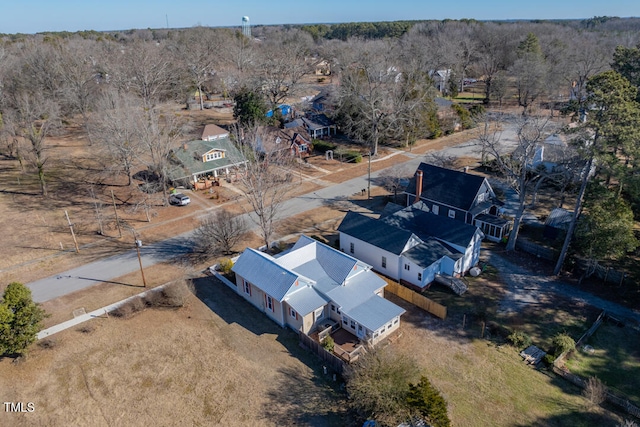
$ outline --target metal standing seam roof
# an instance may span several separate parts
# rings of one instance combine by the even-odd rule
[[[235,273],[256,286],[275,299],[282,301],[291,288],[295,285],[298,279],[298,275],[277,264],[275,259],[252,248],[247,248],[242,254],[232,268]]]
[[[348,211],[338,228],[338,231],[385,250],[396,255],[400,255],[406,247],[409,240],[413,237],[413,233],[406,230],[366,216],[356,212]]]
[[[304,316],[326,305],[330,300],[323,295],[311,286],[305,286],[300,289],[293,292],[289,293],[285,299],[288,305],[292,307],[298,314]]]
[[[443,168],[425,163],[421,163],[417,169],[423,172],[421,197],[427,199],[463,210],[468,211],[472,206],[478,193],[480,188],[485,180],[484,177],[468,173]],[[412,195],[416,194],[416,178],[414,177],[410,182],[405,192]]]
[[[554,208],[550,213],[546,220],[544,225],[556,228],[561,229],[567,230],[571,221],[573,217],[573,212],[567,210],[562,208]]]
[[[231,270],[280,301],[285,301],[295,310],[303,316],[333,300],[344,314],[371,330],[375,330],[405,312],[402,308],[376,295],[376,291],[386,286],[386,282],[372,271],[369,266],[343,253],[303,235],[288,253],[277,259],[250,248],[246,249]],[[356,267],[357,274],[351,274]]]
[[[321,290],[332,300],[338,304],[343,312],[347,313],[352,309],[363,303],[373,294],[378,290],[386,286],[386,282],[372,271],[367,271],[350,279],[345,286],[336,286],[326,290]]]
[[[375,294],[373,294],[365,301],[347,312],[343,311],[349,317],[359,324],[372,331],[376,331],[396,317],[400,316],[406,312],[406,310]]]

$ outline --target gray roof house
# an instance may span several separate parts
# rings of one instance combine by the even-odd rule
[[[276,258],[250,248],[245,250],[232,268],[236,275],[236,292],[254,305],[282,327],[289,327],[306,335],[329,328],[334,332],[342,329],[363,341],[374,344],[386,337],[399,327],[399,319],[405,310],[383,298],[383,290],[387,283],[371,270],[371,266],[320,242],[303,235],[289,251]]]
[[[354,212],[348,212],[338,228],[341,250],[371,265],[377,271],[391,278],[422,290],[439,277],[446,277],[452,280],[462,275],[478,262],[481,242],[484,236],[477,227],[448,218],[432,214],[424,203],[420,202],[400,210],[392,209],[387,216],[376,219]]]
[[[228,134],[221,134],[216,130],[209,129],[213,133],[203,133],[203,138],[207,136],[207,140],[198,140],[187,142],[172,151],[168,173],[168,177],[172,182],[192,185],[205,176],[211,176],[228,175],[232,169],[244,165],[247,161],[231,141]]]
[[[418,201],[424,202],[432,214],[444,216],[479,227],[483,232],[488,240],[499,241],[507,236],[511,229],[512,222],[500,216],[500,209],[504,204],[496,196],[491,186],[486,178],[469,173],[447,169],[421,162],[416,171],[415,178],[411,180],[405,192],[407,206]]]

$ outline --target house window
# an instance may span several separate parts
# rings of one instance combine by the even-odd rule
[[[363,328],[362,325],[358,324],[358,332],[361,333],[363,332]]]
[[[346,316],[343,316],[342,319],[342,321],[345,326],[348,325],[348,320]]]
[[[350,324],[351,329],[355,330],[356,325],[354,320],[352,320],[351,319]]]
[[[331,304],[331,311],[334,311],[335,313],[335,305],[333,304]]]
[[[298,148],[300,152],[307,152],[307,146],[305,145],[299,145]]]
[[[382,268],[386,268],[387,264],[387,260],[386,257],[383,256],[382,258],[382,262],[381,264]]]
[[[410,270],[410,265],[408,264],[404,264],[404,269],[408,271]]]
[[[422,279],[422,274],[420,271],[418,274],[418,281],[420,281],[421,283]]]
[[[206,161],[210,161],[222,158],[222,153],[220,152],[211,152],[213,153],[208,153],[205,155]]]
[[[321,307],[315,311],[315,317],[316,321],[322,319],[324,316],[324,307]]]
[[[456,214],[455,210],[451,209],[449,209],[448,213],[448,217],[451,218],[455,219],[456,215]]]
[[[393,322],[394,325],[398,323],[399,322],[399,318],[397,317],[396,317]]]
[[[266,307],[273,312],[274,310],[273,305],[273,301],[271,297],[267,295],[266,298]]]
[[[478,202],[483,202],[485,197],[485,193],[480,193],[478,196]]]
[[[297,319],[297,314],[291,307],[290,312],[290,316],[295,319]]]
[[[439,213],[439,206],[434,204],[433,206],[432,204],[432,213],[438,215]]]
[[[354,251],[354,243],[350,243],[350,253],[352,253],[353,255]]]
[[[251,296],[251,286],[249,282],[243,280],[244,284],[244,292],[250,296]]]

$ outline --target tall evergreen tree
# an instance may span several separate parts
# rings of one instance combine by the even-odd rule
[[[0,333],[0,354],[6,354],[10,355],[23,353],[29,345],[35,341],[38,333],[42,328],[43,324],[42,322],[46,314],[32,298],[30,289],[18,282],[14,282],[9,284],[4,293],[2,302],[0,304]]]
[[[451,424],[447,411],[447,405],[445,400],[440,393],[430,382],[425,376],[422,376],[418,384],[410,384],[407,399],[407,403],[411,409],[416,410],[427,422],[430,426],[437,427],[449,427]]]

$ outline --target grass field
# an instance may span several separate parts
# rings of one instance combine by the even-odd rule
[[[0,377],[13,379],[0,383],[0,395],[6,401],[35,402],[35,412],[20,414],[0,413],[0,425],[22,426],[49,425],[175,425],[178,419],[181,425],[270,426],[356,426],[360,424],[345,411],[345,397],[338,382],[323,374],[319,360],[298,346],[296,333],[279,327],[225,286],[209,278],[195,280],[195,294],[184,308],[173,310],[148,309],[128,319],[100,318],[53,336],[51,347],[35,346],[27,359],[15,364],[8,359],[0,360]],[[399,300],[393,299],[407,310],[401,325],[402,338],[390,345],[415,357],[422,369],[449,402],[449,413],[454,426],[614,426],[619,420],[615,415],[599,408],[587,409],[579,390],[529,367],[522,362],[515,349],[471,336],[452,322],[442,322]]]
[[[596,377],[605,383],[609,389],[616,393],[626,395],[635,406],[640,406],[640,331],[629,327],[621,327],[605,321],[591,337],[586,344],[593,346],[593,353],[588,353],[579,349],[571,354],[567,362],[570,371],[585,378]]]

